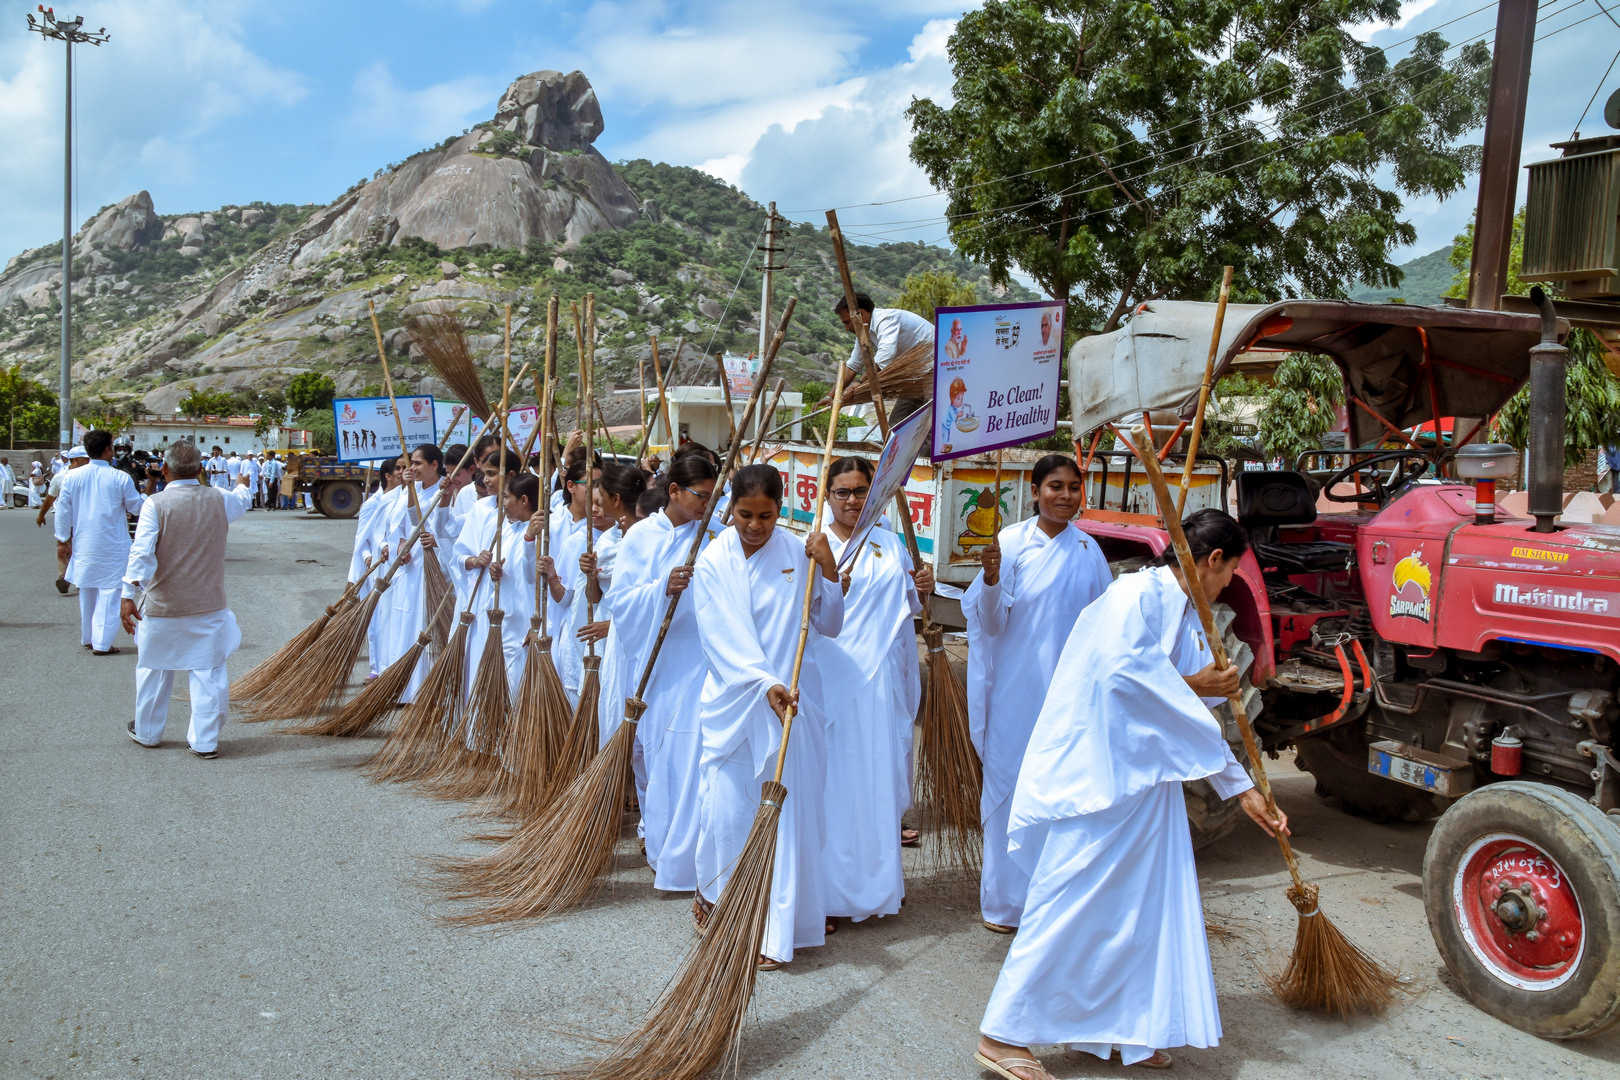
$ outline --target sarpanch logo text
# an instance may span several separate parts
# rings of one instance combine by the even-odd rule
[[[1590,594],[1582,590],[1559,590],[1544,588],[1521,588],[1516,584],[1497,583],[1494,590],[1494,599],[1498,603],[1583,613],[1608,614],[1616,597],[1612,594]]]

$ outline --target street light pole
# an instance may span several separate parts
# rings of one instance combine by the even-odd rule
[[[68,449],[73,443],[73,426],[71,406],[72,214],[72,50],[75,43],[101,46],[109,37],[104,27],[94,32],[83,29],[83,17],[57,19],[53,9],[41,4],[37,8],[40,19],[31,14],[26,16],[29,30],[64,42],[66,48],[64,130],[64,189],[61,288],[61,333],[59,387],[59,443],[62,450]]]

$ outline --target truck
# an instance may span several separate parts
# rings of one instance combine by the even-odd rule
[[[364,465],[345,462],[334,456],[289,452],[286,461],[286,476],[291,477],[295,491],[308,493],[315,508],[325,517],[343,519],[355,517],[359,511],[366,487],[373,477],[373,470]]]

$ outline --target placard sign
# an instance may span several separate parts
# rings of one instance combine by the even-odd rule
[[[746,397],[752,393],[754,381],[761,367],[761,361],[756,357],[727,353],[722,356],[730,391],[733,397]]]
[[[870,529],[885,515],[893,512],[895,497],[905,486],[917,457],[928,440],[933,425],[931,403],[907,417],[891,429],[890,437],[874,467],[874,474],[868,496],[838,563],[840,571],[853,564]],[[860,473],[844,473],[834,485],[853,482],[860,477]]]
[[[398,456],[406,450],[425,443],[436,443],[434,401],[430,395],[397,397],[401,424],[396,426],[392,401],[386,397],[335,399],[333,403],[336,452],[341,461],[374,461]],[[399,433],[402,425],[405,443],[402,448]]]
[[[444,444],[447,445],[461,443],[471,445],[478,431],[479,424],[465,404],[458,402],[435,400],[433,405],[435,434],[436,441],[445,440],[446,433],[454,426],[454,432]]]
[[[936,462],[1020,444],[1056,433],[1065,305],[1056,301],[962,307],[941,307],[936,310],[934,397],[935,405],[931,459]]]
[[[539,413],[539,406],[513,406],[507,414],[507,425],[511,438],[515,444],[511,449],[518,452],[527,444],[538,423]]]

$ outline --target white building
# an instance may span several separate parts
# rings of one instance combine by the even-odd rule
[[[655,416],[648,442],[648,452],[667,458],[671,447],[693,440],[722,454],[729,442],[732,426],[741,419],[747,405],[747,394],[737,394],[732,401],[732,421],[728,424],[725,396],[720,386],[678,386],[666,390],[670,424],[678,436],[673,441],[658,406],[657,390],[648,390],[642,409],[654,408]],[[774,416],[767,431],[781,429],[770,441],[797,439],[801,436],[802,394],[784,390],[777,404]],[[764,413],[770,406],[771,392],[767,390],[746,433],[750,443],[759,436]],[[638,391],[630,390],[617,393],[635,395]]]
[[[206,456],[215,445],[226,453],[255,454],[268,450],[308,449],[311,435],[307,430],[271,425],[262,437],[255,435],[257,418],[253,416],[206,416],[196,419],[144,416],[136,419],[119,437],[121,441],[129,441],[135,449],[161,454],[172,441],[189,441],[198,446]]]

